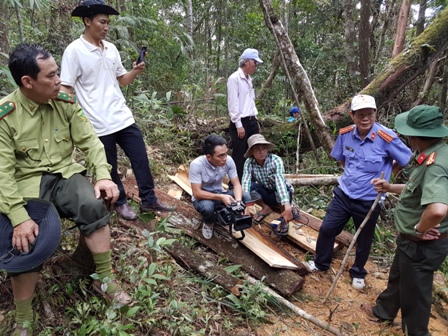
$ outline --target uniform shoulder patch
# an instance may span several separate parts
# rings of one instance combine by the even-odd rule
[[[76,103],[77,99],[76,100],[76,95],[69,94],[61,91],[60,93],[59,91],[57,98],[56,96],[55,100],[60,101],[61,101],[72,104]]]
[[[395,136],[388,133],[383,130],[380,130],[377,132],[379,136],[387,142],[390,143],[393,139],[394,137]]]
[[[14,102],[10,101],[7,101],[0,105],[0,120],[2,119],[15,110],[16,106]]]
[[[344,134],[349,132],[353,130],[354,130],[355,126],[353,125],[346,127],[339,130],[339,134]]]
[[[435,163],[436,156],[436,152],[434,152],[430,154],[426,162],[426,166],[433,165],[431,164]]]

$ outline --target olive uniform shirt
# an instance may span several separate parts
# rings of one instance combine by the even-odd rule
[[[403,234],[416,235],[414,227],[420,220],[426,206],[432,203],[439,203],[448,204],[448,145],[442,140],[428,148],[416,158],[418,166],[414,168],[400,196],[394,213],[395,223],[398,231]],[[443,233],[448,231],[448,215],[442,221],[438,230]]]
[[[24,207],[26,203],[24,199],[39,197],[41,176],[46,173],[51,174],[61,174],[63,178],[68,178],[77,173],[84,173],[86,168],[74,161],[72,154],[75,146],[84,153],[87,167],[97,180],[110,179],[110,167],[106,159],[103,145],[97,137],[93,128],[80,106],[72,101],[71,96],[61,92],[59,95],[60,99],[50,100],[46,103],[40,105],[27,97],[17,88],[13,93],[0,100],[0,108],[7,106],[11,107],[11,101],[16,107],[8,114],[3,113],[0,122],[0,212],[8,216],[14,226],[31,219]]]

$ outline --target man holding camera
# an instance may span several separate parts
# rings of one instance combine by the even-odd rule
[[[127,72],[122,64],[120,55],[115,45],[105,40],[110,27],[109,15],[119,15],[118,11],[108,5],[102,0],[86,0],[73,10],[72,16],[81,18],[85,27],[84,34],[70,44],[66,49],[62,57],[61,70],[62,90],[68,94],[74,89],[80,104],[93,125],[98,136],[105,148],[108,163],[112,166],[111,175],[113,180],[119,188],[120,195],[114,207],[119,216],[126,220],[135,220],[138,216],[127,202],[125,191],[117,171],[117,144],[121,147],[129,159],[137,181],[142,212],[153,211],[170,211],[174,209],[161,203],[157,198],[154,191],[154,182],[149,166],[149,162],[142,134],[138,127],[121,91],[120,85],[126,86],[132,83],[136,77],[143,71],[145,66],[144,62],[133,63],[131,71]]]
[[[214,224],[217,220],[216,209],[219,205],[230,205],[236,203],[244,208],[246,203],[250,201],[250,195],[243,192],[237,173],[235,164],[233,160],[227,153],[228,150],[226,141],[223,137],[216,135],[210,135],[204,138],[202,147],[204,155],[200,156],[191,162],[189,172],[189,177],[192,188],[194,208],[202,215],[203,220],[202,233],[205,239],[211,239],[213,235]],[[234,189],[229,191],[224,190],[222,185],[223,179],[227,174]],[[245,214],[248,214],[248,210],[244,209]]]

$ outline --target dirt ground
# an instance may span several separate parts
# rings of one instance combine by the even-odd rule
[[[368,273],[366,280],[366,288],[361,291],[353,289],[348,271],[354,259],[354,248],[351,252],[338,283],[326,303],[322,303],[330,288],[339,270],[347,250],[345,247],[335,253],[331,269],[326,272],[320,272],[304,275],[305,280],[304,287],[287,300],[300,309],[342,331],[344,335],[404,335],[401,330],[401,321],[400,314],[390,327],[369,319],[359,308],[362,303],[373,304],[376,298],[386,287],[388,276],[390,260],[371,257],[366,266]],[[291,317],[269,318],[274,324],[265,324],[256,329],[256,336],[291,335],[333,335],[328,331],[324,330],[302,317],[291,313]],[[433,306],[430,322],[430,331],[433,336],[448,335],[448,321],[439,315]],[[299,260],[304,261],[312,256],[311,255],[287,239],[283,239],[276,244]],[[258,227],[266,234],[274,238],[266,224]],[[443,276],[439,277],[445,281],[444,287],[448,287]],[[187,198],[182,201],[191,204]],[[300,230],[293,226],[289,229]],[[446,305],[444,311],[448,313],[448,309]]]

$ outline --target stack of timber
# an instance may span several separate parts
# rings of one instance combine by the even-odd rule
[[[289,297],[302,288],[305,279],[300,275],[308,273],[303,264],[293,256],[279,249],[279,254],[283,256],[291,263],[295,265],[295,270],[271,267],[245,246],[230,236],[227,232],[219,236],[215,236],[208,240],[203,238],[200,230],[193,229],[200,223],[200,216],[190,203],[175,199],[163,191],[156,189],[156,195],[162,201],[176,206],[176,210],[172,214],[160,213],[159,215],[167,218],[167,221],[176,227],[181,229],[186,234],[194,238],[218,254],[226,258],[234,264],[241,265],[242,269],[252,276],[258,279],[264,279],[265,284],[276,290],[284,296]],[[127,195],[135,201],[140,202],[135,189],[136,183],[134,177],[130,176],[123,183]],[[120,220],[121,225],[140,231],[148,228],[146,223],[139,221],[131,222]],[[186,253],[182,249],[182,255],[179,254],[177,249],[169,249],[168,252],[177,260],[181,260]],[[203,267],[195,267],[189,266],[193,269],[198,271],[207,277],[216,280],[208,273],[202,273]],[[228,286],[221,285],[234,293],[235,292],[231,281]],[[195,255],[195,251],[191,250],[191,256]],[[213,272],[210,268],[208,271]]]

